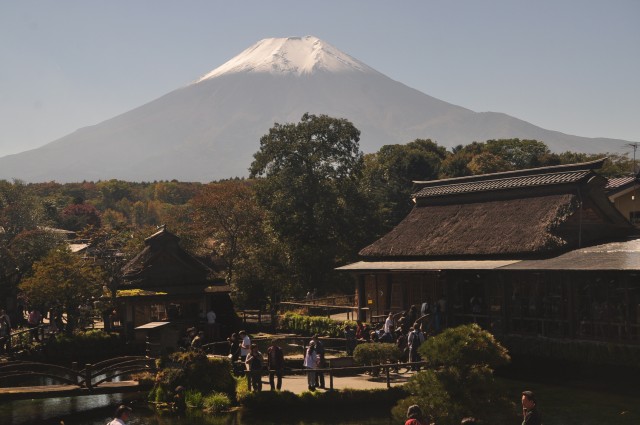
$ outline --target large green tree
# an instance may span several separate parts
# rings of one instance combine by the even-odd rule
[[[276,124],[260,139],[260,149],[254,156],[250,169],[251,177],[263,177],[256,182],[256,191],[258,202],[266,211],[268,223],[280,241],[284,244],[291,259],[291,275],[300,286],[300,290],[315,288],[322,291],[333,277],[332,270],[338,264],[352,258],[362,244],[368,209],[359,189],[359,183],[363,167],[363,155],[359,147],[360,132],[348,120],[305,114],[298,124]]]
[[[61,237],[46,226],[50,224],[47,220],[41,199],[34,195],[30,187],[19,181],[9,182],[5,180],[0,180],[0,303],[9,309],[10,314],[15,313],[15,300],[18,283],[30,270],[34,262],[44,256],[48,251],[62,242]]]
[[[447,152],[445,148],[428,139],[416,139],[415,141],[402,145],[385,145],[378,152],[366,155],[363,183],[363,188],[367,196],[374,202],[379,220],[381,220],[382,231],[387,231],[401,221],[409,212],[413,206],[411,195],[414,189],[413,181],[420,180],[431,180],[437,178],[442,161],[446,158]]]

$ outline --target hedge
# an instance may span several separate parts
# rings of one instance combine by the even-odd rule
[[[348,389],[336,391],[318,392],[305,392],[299,395],[286,391],[272,391],[250,392],[242,396],[239,401],[244,410],[249,414],[254,413],[264,414],[268,412],[272,414],[277,413],[289,414],[293,412],[300,413],[328,412],[369,411],[374,405],[376,409],[388,410],[400,400],[409,395],[402,386],[396,386],[388,389],[362,390],[354,390]]]
[[[341,321],[319,316],[307,316],[290,312],[288,312],[279,317],[279,329],[283,331],[309,336],[316,334],[338,338],[344,337],[344,326],[348,323],[351,327],[356,325],[356,321]]]

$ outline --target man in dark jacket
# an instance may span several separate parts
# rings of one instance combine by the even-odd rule
[[[522,396],[523,420],[522,425],[542,425],[541,417],[537,408],[537,404],[535,396],[532,391],[523,391]]]
[[[267,350],[267,365],[269,372],[269,380],[270,386],[272,391],[276,390],[280,391],[282,384],[282,379],[284,367],[284,355],[282,349],[276,344],[274,339],[271,344]],[[277,376],[277,385],[274,381]]]

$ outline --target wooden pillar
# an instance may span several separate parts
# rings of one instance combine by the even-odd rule
[[[576,338],[577,322],[577,308],[576,297],[577,287],[571,272],[561,272],[561,276],[563,277],[562,281],[566,283],[567,299],[567,303],[565,316],[568,323],[568,337],[574,339]]]
[[[366,312],[368,310],[363,310],[363,308],[367,307],[366,301],[365,280],[365,275],[361,274],[357,276],[357,286],[358,310],[358,320],[367,321]]]
[[[85,385],[88,389],[92,389],[91,377],[92,375],[92,365],[90,364],[86,364],[85,367]]]

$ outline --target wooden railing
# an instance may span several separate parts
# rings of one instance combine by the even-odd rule
[[[5,346],[8,354],[29,347],[34,340],[44,341],[49,336],[54,334],[48,331],[49,327],[50,326],[42,324],[35,327],[27,329],[22,329],[13,332],[9,335],[0,339],[0,347]]]

